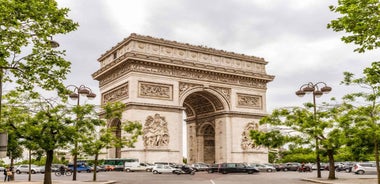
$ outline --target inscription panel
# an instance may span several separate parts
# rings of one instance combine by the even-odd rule
[[[138,82],[139,90],[139,97],[146,98],[151,98],[167,100],[172,100],[173,98],[173,86],[171,85],[158,83],[146,82],[140,81]]]
[[[128,98],[129,97],[128,92],[128,83],[125,83],[117,87],[102,94],[102,104],[104,104],[108,102],[111,102],[119,100],[124,98]]]
[[[244,94],[238,93],[237,96],[237,103],[238,107],[244,107],[249,108],[262,109],[262,96],[256,95]]]

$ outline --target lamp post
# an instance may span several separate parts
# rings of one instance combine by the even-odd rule
[[[75,100],[77,100],[77,102],[76,106],[79,107],[80,105],[80,98],[81,96],[86,97],[91,100],[95,98],[96,96],[89,87],[82,85],[78,86],[72,85],[70,85],[66,87],[67,89],[72,88],[73,88],[72,93],[71,93],[68,95],[70,99]],[[73,181],[77,180],[76,179],[77,169],[77,155],[78,155],[77,151],[78,147],[78,143],[77,140],[74,140],[74,153],[73,151],[74,156],[73,161],[74,161],[73,166]],[[76,122],[74,126],[77,128],[77,122]],[[77,117],[77,121],[78,121],[78,115]]]
[[[309,82],[309,83],[301,85],[300,89],[297,92],[296,90],[296,95],[300,97],[302,97],[306,94],[312,93],[313,97],[313,118],[315,123],[317,123],[317,119],[316,102],[316,97],[318,98],[325,94],[329,93],[329,92],[333,89],[325,84],[327,83],[322,82],[318,82],[314,84],[311,82]],[[320,178],[321,178],[320,164],[319,145],[319,140],[317,135],[315,131],[316,156],[317,168],[317,177]]]

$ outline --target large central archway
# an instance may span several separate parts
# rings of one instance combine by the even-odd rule
[[[138,121],[143,125],[143,134],[133,148],[109,149],[102,157],[119,157],[138,158],[142,161],[147,162],[164,161],[181,163],[183,158],[182,144],[184,113],[186,114],[187,152],[188,163],[203,162],[209,163],[216,162],[267,162],[267,150],[254,144],[248,137],[249,131],[253,129],[262,129],[258,124],[259,119],[266,115],[266,86],[274,77],[266,74],[265,67],[267,62],[262,58],[229,52],[150,37],[133,34],[98,58],[101,68],[93,74],[94,79],[98,80],[102,97],[102,104],[117,101],[125,103],[127,107],[123,115],[123,120]],[[124,137],[125,132],[114,132],[120,137]],[[118,126],[114,122],[111,126]]]
[[[216,147],[221,146],[220,141],[216,139],[215,132],[215,126],[216,118],[223,112],[229,109],[229,105],[227,101],[218,92],[211,88],[207,88],[198,86],[191,86],[191,85],[184,89],[182,98],[183,99],[183,105],[185,108],[186,116],[185,123],[186,121],[187,141],[187,154],[188,162],[191,163],[201,162],[208,163],[213,163],[222,160],[216,154]]]

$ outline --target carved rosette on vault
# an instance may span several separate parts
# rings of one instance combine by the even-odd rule
[[[170,137],[169,134],[167,122],[166,123],[165,117],[161,117],[158,113],[153,116],[148,116],[146,119],[144,126],[143,132],[143,136],[144,146],[147,148],[159,148],[168,146]]]
[[[249,123],[248,123],[244,129],[243,134],[242,132],[242,137],[241,146],[242,150],[247,151],[256,149],[256,150],[261,148],[261,147],[257,145],[251,140],[249,136],[250,136],[250,131],[253,130],[259,130],[259,125],[257,123],[251,122]]]

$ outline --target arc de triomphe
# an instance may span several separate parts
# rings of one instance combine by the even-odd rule
[[[139,121],[143,126],[143,134],[133,148],[109,149],[106,158],[137,158],[146,162],[163,161],[181,163],[183,158],[183,122],[186,121],[187,145],[187,155],[188,163],[203,162],[207,163],[218,162],[267,162],[268,150],[252,143],[249,138],[249,129],[261,129],[258,123],[260,118],[266,115],[266,90],[267,83],[273,80],[274,76],[266,74],[265,66],[267,62],[262,58],[213,49],[202,46],[197,46],[145,36],[132,34],[99,57],[100,69],[93,74],[93,78],[99,81],[102,104],[107,102],[120,101],[128,105],[123,115],[124,120]],[[109,121],[109,126],[118,127],[115,133],[119,136],[124,136],[120,128],[120,120]]]

